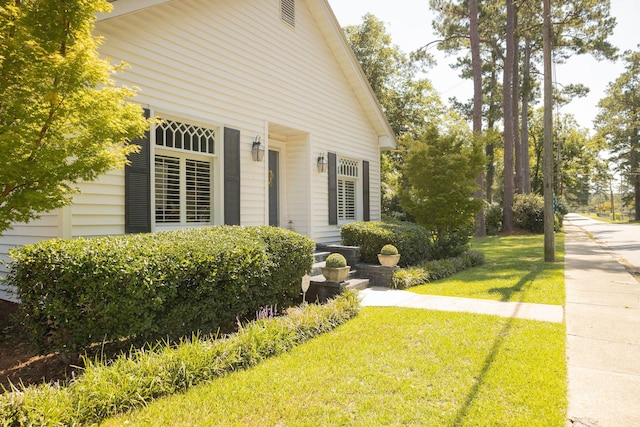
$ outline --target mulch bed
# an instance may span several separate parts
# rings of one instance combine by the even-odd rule
[[[44,355],[39,354],[27,338],[25,331],[17,321],[18,305],[4,300],[0,300],[0,393],[11,388],[11,384],[16,385],[29,385],[47,382],[64,381],[72,376],[72,372],[77,371],[81,363],[80,359],[69,362],[64,361],[55,353]]]

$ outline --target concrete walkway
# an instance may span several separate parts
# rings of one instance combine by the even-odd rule
[[[565,257],[567,356],[569,395],[568,419],[576,426],[632,427],[640,425],[640,285],[614,257],[607,249],[600,246],[568,219],[565,223]]]
[[[567,340],[568,400],[567,426],[582,427],[640,427],[640,285],[610,253],[592,240],[568,219],[565,223],[565,265],[566,307],[547,305],[423,295],[385,288],[370,288],[360,292],[363,306],[396,306],[437,310],[475,313],[553,322],[559,322],[566,321]]]
[[[528,303],[504,302],[488,300],[428,295],[422,295],[411,292],[379,287],[373,287],[360,291],[363,306],[394,306],[456,312],[467,312],[542,321],[563,322],[563,307],[556,305],[534,304]]]

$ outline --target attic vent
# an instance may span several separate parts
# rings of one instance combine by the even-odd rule
[[[281,0],[281,20],[293,27],[295,27],[295,0]]]

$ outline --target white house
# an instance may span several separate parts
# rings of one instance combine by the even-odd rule
[[[105,39],[99,51],[115,62],[124,61],[130,66],[116,77],[120,83],[140,89],[135,101],[142,105],[147,113],[162,119],[139,144],[142,148],[124,171],[113,171],[92,182],[82,183],[72,205],[43,215],[40,220],[15,225],[0,238],[0,259],[6,259],[9,248],[46,239],[119,234],[225,224],[256,225],[268,224],[290,228],[319,242],[339,242],[339,225],[350,221],[380,219],[380,151],[395,147],[394,135],[326,0],[115,0],[113,13],[98,17],[96,33]],[[258,161],[254,154],[264,154]]]

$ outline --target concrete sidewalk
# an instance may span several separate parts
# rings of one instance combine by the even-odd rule
[[[569,220],[565,220],[565,269],[566,303],[564,308],[567,336],[568,401],[567,426],[582,427],[640,427],[640,285],[614,257]],[[437,310],[476,313],[554,322],[563,322],[563,307],[550,305],[519,303],[425,295],[385,288],[370,288],[360,292],[363,306],[396,306]]]
[[[588,235],[568,220],[565,224],[565,258],[567,353],[568,380],[569,392],[568,425],[579,426],[629,427],[640,426],[640,285],[627,271],[624,266],[615,260],[612,254],[592,240]]]

